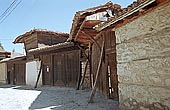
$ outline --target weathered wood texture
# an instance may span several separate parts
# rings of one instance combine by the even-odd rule
[[[64,86],[72,87],[76,87],[77,85],[78,77],[80,73],[80,52],[76,50],[72,51],[59,54],[54,55],[54,85],[60,85],[60,84]]]
[[[80,74],[80,50],[73,50],[71,51],[67,51],[55,53],[47,55],[42,55],[41,58],[43,65],[43,69],[42,67],[43,73],[43,84],[46,85],[52,85],[59,86],[72,87],[76,88],[79,74]]]
[[[63,36],[49,35],[51,34],[47,35],[49,34],[39,33],[36,32],[24,38],[24,43],[26,52],[31,49],[37,48],[39,47],[43,47],[48,45],[49,46],[56,44],[65,42],[67,39],[66,35],[65,37]]]
[[[38,44],[50,45],[50,46],[56,44],[65,42],[67,39],[67,37],[58,37],[60,36],[56,37],[55,37],[51,35],[38,33],[37,36]],[[41,45],[39,45],[39,46],[40,46]]]
[[[37,34],[35,33],[33,34],[29,37],[25,38],[25,42],[24,43],[26,52],[27,51],[31,49],[37,48],[38,46],[37,38]]]
[[[43,80],[42,81],[43,85],[53,85],[53,75],[52,71],[53,73],[52,68],[52,55],[43,55],[42,58],[42,78]]]
[[[7,63],[7,79],[9,84],[24,85],[26,83],[25,79],[26,75],[25,77],[26,73],[26,66],[25,62],[17,63],[13,63],[9,62],[11,63]]]
[[[106,40],[106,41],[104,49],[104,54],[101,67],[101,71],[99,72],[99,76],[98,80],[97,85],[98,90],[105,94],[106,97],[109,98],[113,98],[117,100],[118,98],[118,86],[117,69],[116,52],[115,54],[116,48],[116,42],[115,33],[111,31],[103,31],[99,37],[98,37],[97,41],[100,46],[101,47],[104,36]],[[100,53],[100,49],[97,45],[93,44],[92,47],[92,73],[95,79],[96,76],[98,63],[99,63]],[[108,66],[110,66],[110,73],[108,73]],[[111,91],[113,92],[110,92]],[[113,97],[114,96],[116,97]]]

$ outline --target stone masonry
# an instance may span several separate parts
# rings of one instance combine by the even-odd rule
[[[117,50],[117,55],[118,67],[117,66],[118,73],[119,85],[119,89],[120,107],[126,107],[126,109],[143,110],[170,110],[170,2],[166,4],[159,7],[127,24],[123,26],[118,28],[115,30],[116,34]]]

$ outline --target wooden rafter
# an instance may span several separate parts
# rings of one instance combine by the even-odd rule
[[[102,48],[100,46],[97,42],[90,34],[83,31],[80,31],[89,37],[98,47],[100,49]]]
[[[84,24],[85,24],[86,20],[84,20],[79,29],[75,37],[75,39],[76,41],[79,34],[83,28]]]

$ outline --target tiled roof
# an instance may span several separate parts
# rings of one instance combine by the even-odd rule
[[[80,28],[82,24],[86,17],[97,13],[103,12],[109,9],[116,9],[120,8],[120,5],[116,4],[114,4],[110,1],[111,2],[107,2],[106,4],[91,8],[81,11],[76,12],[76,13],[73,20],[72,26],[70,32],[70,38],[75,38],[76,34]]]
[[[15,61],[22,60],[26,60],[26,56],[24,55],[19,55],[21,56],[17,56],[10,58],[6,58],[0,61],[0,63],[3,63],[11,61]]]
[[[68,33],[60,32],[51,31],[46,29],[34,29],[30,31],[18,36],[14,41],[13,43],[23,43],[22,39],[25,37],[26,37],[36,32],[40,33],[49,34],[56,36],[60,36],[67,37],[70,35]]]
[[[156,1],[157,0],[139,0],[135,1],[131,4],[126,7],[128,8],[122,8],[116,12],[114,16],[104,23],[98,24],[100,25],[95,26],[95,29],[98,31],[100,31],[113,24],[125,18],[126,17],[127,17],[138,11],[143,8],[152,3]]]
[[[37,48],[29,50],[28,53],[32,54],[40,52],[43,52],[55,50],[65,48],[72,46],[74,46],[74,43],[72,42],[65,42],[63,43],[59,43],[55,45],[42,47],[41,48]]]
[[[0,53],[3,54],[10,54],[10,52],[8,52],[2,49],[0,49]]]

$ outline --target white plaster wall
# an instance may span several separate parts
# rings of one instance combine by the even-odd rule
[[[39,72],[41,63],[39,62],[41,61],[33,61],[31,62],[27,62],[26,65],[26,85],[35,86]],[[42,84],[42,72],[39,80],[38,85],[39,86],[43,85]]]
[[[2,84],[6,83],[7,75],[7,68],[6,63],[0,63],[0,83],[4,83]]]

